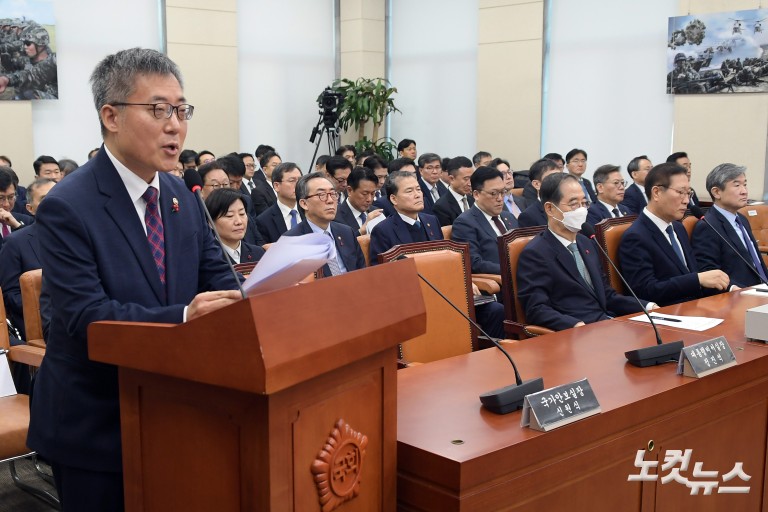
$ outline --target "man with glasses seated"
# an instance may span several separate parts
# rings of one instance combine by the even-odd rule
[[[511,212],[516,218],[529,206],[529,201],[521,195],[515,195],[512,191],[516,188],[514,173],[508,161],[501,158],[496,158],[491,161],[489,166],[498,170],[502,173],[505,184],[506,191],[504,201],[504,210]],[[528,175],[529,171],[524,171]],[[528,183],[531,181],[528,178]]]
[[[215,190],[221,188],[230,188],[230,181],[225,169],[225,165],[219,160],[214,160],[202,165],[197,169],[203,182],[203,186],[201,190],[201,194],[204,200]]]
[[[587,154],[585,150],[576,148],[568,152],[566,156],[566,168],[568,173],[576,177],[585,193],[587,200],[593,203],[597,200],[597,198],[590,180],[583,177],[587,167]]]
[[[12,232],[34,223],[34,217],[25,214],[12,211],[17,199],[17,193],[12,170],[8,167],[0,166],[0,238],[0,245]]]
[[[645,190],[648,203],[638,218],[624,234],[619,247],[620,264],[623,275],[639,297],[656,302],[662,306],[683,302],[724,291],[729,288],[729,276],[720,270],[700,271],[689,241],[688,234],[680,221],[684,216],[690,199],[691,191],[685,169],[675,163],[664,163],[654,167],[645,178]]]
[[[454,241],[468,243],[470,247],[471,271],[476,273],[500,274],[500,265],[497,238],[510,230],[518,227],[517,219],[503,208],[504,204],[505,185],[501,172],[491,167],[480,167],[474,171],[470,180],[475,203],[473,207],[460,215],[454,220],[451,237]]]
[[[353,164],[348,160],[342,156],[331,156],[326,163],[326,174],[335,185],[338,196],[338,203],[340,204],[347,199],[347,180],[353,168]]]
[[[314,233],[324,233],[334,241],[337,253],[335,258],[322,267],[324,277],[329,277],[360,269],[365,268],[365,259],[355,234],[350,227],[334,221],[338,203],[338,193],[334,184],[321,172],[313,172],[300,178],[296,184],[295,190],[297,203],[304,211],[304,220],[295,227],[285,232],[284,236],[297,236]]]
[[[583,190],[575,176],[558,172],[545,178],[540,189],[541,200],[548,218],[547,228],[528,243],[520,255],[517,272],[518,296],[524,309],[527,322],[556,330],[563,330],[642,310],[634,298],[620,295],[610,285],[602,270],[599,259],[599,253],[593,241],[578,233],[587,215],[587,201]]]
[[[418,160],[419,174],[417,178],[423,193],[424,205],[424,213],[434,214],[434,207],[436,202],[443,196],[448,193],[448,188],[444,185],[440,179],[442,171],[441,157],[434,153],[426,153],[419,156]]]
[[[625,188],[627,184],[621,174],[619,166],[608,164],[600,167],[596,170],[593,176],[593,180],[597,191],[597,201],[591,204],[588,209],[587,222],[593,225],[607,218],[619,218],[630,214],[629,209],[619,203],[623,202]]]
[[[256,224],[264,243],[274,243],[288,230],[298,225],[301,221],[296,201],[296,185],[302,174],[300,169],[294,162],[282,162],[271,174],[272,184],[277,196],[277,202],[262,212],[256,219]]]

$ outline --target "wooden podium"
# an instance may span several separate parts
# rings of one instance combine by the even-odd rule
[[[396,510],[396,344],[425,332],[426,314],[414,263],[404,260],[249,298],[182,325],[116,322],[98,322],[89,327],[89,358],[119,366],[121,420],[126,511],[331,511],[344,503],[344,511]]]

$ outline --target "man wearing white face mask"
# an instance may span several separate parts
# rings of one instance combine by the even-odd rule
[[[546,177],[541,183],[540,196],[548,221],[547,228],[530,242],[521,253],[517,270],[518,295],[525,310],[526,321],[555,330],[561,330],[607,319],[617,316],[642,311],[639,305],[633,298],[620,295],[610,285],[600,266],[598,250],[593,241],[578,233],[587,216],[587,201],[582,187],[574,176],[562,173],[556,173]],[[656,307],[654,303],[649,303],[648,308]]]

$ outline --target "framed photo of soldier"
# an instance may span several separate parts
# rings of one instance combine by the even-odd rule
[[[58,99],[58,85],[55,36],[54,10],[52,1],[34,0],[0,0],[0,100],[33,100]]]
[[[747,10],[669,17],[667,51],[667,78],[666,89],[668,94],[759,93],[768,91],[768,13],[768,9]]]

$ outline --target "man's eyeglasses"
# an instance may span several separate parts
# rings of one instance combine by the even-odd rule
[[[429,166],[429,165],[424,167],[425,170],[431,172],[436,171],[440,171],[442,170],[442,166],[440,165],[435,165]]]
[[[500,190],[495,190],[491,191],[481,190],[481,192],[488,194],[491,198],[496,199],[500,197],[504,197],[505,192],[504,188]]]
[[[12,194],[10,195],[4,196],[0,196],[0,203],[6,203],[4,202],[13,203],[17,198],[17,194]]]
[[[254,164],[245,164],[245,167],[248,169],[255,169],[256,167],[256,165]]]
[[[329,197],[333,200],[337,200],[339,196],[336,191],[332,191],[328,192],[318,192],[318,193],[306,196],[306,200],[313,197],[317,197],[321,202],[326,202]]]
[[[568,209],[572,211],[577,209],[581,207],[586,208],[587,208],[591,205],[591,201],[584,201],[580,202],[576,201],[571,201],[565,205]]]
[[[210,183],[203,186],[208,187],[209,187],[213,189],[225,188],[230,187],[230,182],[221,183],[215,182],[214,183]]]
[[[585,159],[571,159],[569,163],[577,165],[586,164],[587,160]]]
[[[615,187],[622,188],[626,187],[628,182],[625,180],[617,180],[615,181],[607,182]]]
[[[188,104],[174,105],[167,103],[155,103],[151,104],[147,103],[132,103],[118,102],[109,104],[112,106],[141,106],[152,107],[151,110],[156,119],[170,119],[175,110],[178,120],[183,121],[191,119],[194,111],[194,106]]]
[[[660,187],[675,191],[681,199],[686,196],[690,199],[691,198],[693,194],[693,190],[691,189],[687,189],[679,190],[681,189],[672,188],[667,186],[659,185]]]

